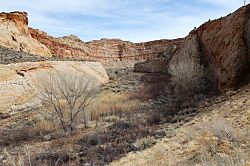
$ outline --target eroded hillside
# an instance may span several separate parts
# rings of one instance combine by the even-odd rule
[[[170,166],[175,165],[179,166],[198,165],[227,165],[231,166],[236,165],[249,165],[250,149],[250,134],[250,85],[236,91],[231,91],[224,95],[200,105],[198,110],[199,114],[185,123],[181,122],[178,124],[168,125],[162,129],[166,134],[165,138],[158,140],[157,144],[153,147],[140,152],[130,153],[125,157],[110,164],[112,166],[120,165],[121,166],[138,166],[143,165],[148,166],[152,165],[163,166],[169,165]]]
[[[158,56],[162,53],[167,51],[168,54],[172,54],[177,51],[182,40],[183,39],[169,40],[161,40],[153,41],[142,43],[134,43],[127,41],[123,41],[119,39],[108,39],[94,40],[89,42],[85,42],[76,37],[72,36],[67,36],[60,38],[55,38],[39,30],[35,29],[29,28],[29,30],[33,38],[37,39],[40,42],[48,47],[52,52],[55,56],[66,57],[72,57],[80,59],[94,60],[101,61],[117,61],[140,60],[144,60],[153,58]]]

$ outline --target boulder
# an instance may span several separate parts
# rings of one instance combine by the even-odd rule
[[[108,77],[105,70],[99,62],[88,62],[60,61],[46,61],[42,62],[28,62],[12,64],[4,65],[0,65],[0,112],[4,113],[13,114],[19,111],[33,110],[41,105],[38,96],[40,89],[42,80],[37,76],[53,72],[74,73],[82,74],[89,78],[94,79],[95,83],[99,85],[104,84],[108,82]]]

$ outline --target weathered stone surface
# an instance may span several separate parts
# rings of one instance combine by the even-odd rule
[[[192,31],[185,41],[187,42],[187,47],[180,47],[182,48],[179,53],[174,56],[173,60],[177,58],[184,60],[187,55],[183,52],[189,53],[197,59],[199,59],[201,64],[203,64],[211,69],[216,72],[217,78],[219,82],[219,87],[221,91],[226,91],[237,88],[243,83],[250,74],[250,63],[249,42],[249,38],[250,4],[225,17],[215,20],[207,22],[197,29]],[[194,38],[196,38],[196,42],[194,44],[192,40]]]
[[[145,60],[155,58],[167,51],[167,53],[172,54],[178,49],[180,43],[181,43],[182,39],[170,40],[159,40],[141,43],[134,43],[117,39],[100,39],[102,40],[97,40],[89,42],[89,47],[91,48],[91,52],[90,55],[94,56],[97,58],[102,59],[106,58],[108,60],[140,60]]]
[[[153,73],[168,73],[168,68],[165,66],[167,66],[169,62],[167,60],[163,59],[152,59],[152,60],[140,62],[135,64],[134,67],[134,71],[136,72]]]
[[[28,29],[28,20],[27,13],[23,12],[12,12],[10,13],[0,13],[0,45],[8,48],[12,48],[19,51],[20,50],[36,55],[51,56],[51,54],[47,47],[31,37],[29,32]]]
[[[82,46],[80,47],[72,46],[71,47],[72,43],[68,43],[68,39],[67,41],[62,38],[60,38],[58,39],[51,36],[44,32],[37,29],[35,29],[29,28],[29,32],[30,32],[32,37],[48,47],[54,56],[65,57],[73,57],[77,59],[83,59],[87,60],[91,58],[88,57],[88,55],[85,50],[87,48]]]
[[[32,37],[36,39],[48,47],[52,52],[55,56],[66,57],[71,56],[78,59],[83,59],[103,61],[112,61],[135,60],[140,60],[151,59],[158,56],[160,54],[165,52],[170,53],[174,53],[178,49],[182,39],[170,40],[160,40],[141,43],[134,43],[127,41],[123,41],[119,39],[106,39],[96,40],[89,42],[85,42],[81,41],[78,37],[72,35],[60,38],[55,38],[39,30],[35,29],[29,28],[30,34],[31,32]]]
[[[108,77],[105,70],[99,62],[88,62],[58,61],[45,61],[43,62],[30,62],[20,63],[5,65],[0,65],[0,112],[4,112],[13,113],[20,110],[29,110],[33,109],[38,106],[40,102],[37,96],[41,82],[43,81],[37,76],[52,72],[77,73],[85,75],[88,79],[90,77],[94,79],[97,84],[103,84],[108,82]]]
[[[171,58],[166,58],[166,68],[169,64],[173,64],[181,62],[181,61],[188,62],[187,59],[191,57],[192,60],[198,62],[211,70],[218,80],[218,85],[219,89],[223,92],[237,88],[248,81],[250,76],[250,15],[250,5],[248,5],[239,9],[235,12],[219,19],[207,22],[198,28],[191,31],[190,33],[182,42],[179,49],[176,52]],[[135,65],[137,71],[141,71],[150,72],[154,71],[159,68],[159,63],[155,63],[148,61],[150,62],[140,63]],[[160,67],[163,69],[162,72],[166,72],[164,67]]]

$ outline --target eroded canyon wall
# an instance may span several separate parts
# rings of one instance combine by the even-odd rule
[[[0,45],[9,48],[20,51],[20,50],[32,54],[36,55],[51,56],[51,54],[48,48],[33,38],[31,36],[28,29],[28,17],[26,12],[13,12],[9,13],[0,13]]]
[[[186,59],[191,59],[199,64],[204,65],[207,69],[211,71],[218,81],[218,88],[223,92],[235,89],[247,82],[248,82],[250,75],[250,53],[249,48],[250,42],[250,4],[241,8],[225,17],[207,22],[202,25],[196,29],[192,30],[188,36],[181,43],[179,48],[174,55],[163,60],[165,63],[165,67],[159,68],[159,63],[152,63],[156,60],[152,60],[141,63],[135,64],[135,70],[140,71],[151,72],[155,70],[155,68],[159,69],[159,72],[165,72],[169,64],[177,64],[181,62],[190,62]]]

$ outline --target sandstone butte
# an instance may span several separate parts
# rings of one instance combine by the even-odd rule
[[[39,42],[33,38],[31,36],[28,29],[28,20],[27,13],[23,12],[12,12],[10,13],[0,13],[0,45],[5,47],[14,49],[15,50],[27,52],[31,54],[49,56],[51,56],[51,53],[47,47]]]
[[[96,40],[89,42],[85,42],[73,35],[60,38],[56,38],[51,36],[46,33],[36,29],[28,28],[27,23],[27,14],[25,13],[16,12],[7,14],[2,12],[1,16],[2,20],[8,19],[13,28],[16,29],[23,34],[27,34],[32,36],[34,43],[39,43],[50,51],[53,56],[66,57],[71,57],[78,59],[101,61],[124,61],[135,60],[137,61],[146,60],[145,62],[136,64],[135,67],[135,71],[144,72],[167,72],[167,68],[169,64],[184,61],[189,55],[195,61],[203,65],[212,72],[218,81],[218,86],[222,92],[235,89],[242,85],[249,80],[250,62],[250,4],[241,8],[225,17],[215,20],[210,20],[199,27],[192,30],[187,37],[183,39],[167,40],[159,40],[141,43],[134,43],[117,39],[106,39]],[[9,40],[15,40],[15,35],[14,38],[8,38],[5,41],[0,43],[8,43]],[[9,31],[0,31],[5,34]],[[32,50],[30,49],[23,49],[23,51]],[[18,14],[19,17],[13,17]],[[2,17],[6,15],[9,17]],[[9,47],[15,47],[13,46],[9,45]]]
[[[40,101],[38,97],[37,97],[42,88],[38,85],[44,80],[42,80],[45,74],[56,72],[82,74],[87,78],[91,77],[98,85],[104,84],[108,82],[108,77],[105,70],[100,62],[84,62],[62,61],[46,61],[42,62],[29,62],[12,64],[4,65],[0,65],[0,112],[3,114],[11,114],[16,112],[19,110],[31,110],[39,106]]]

